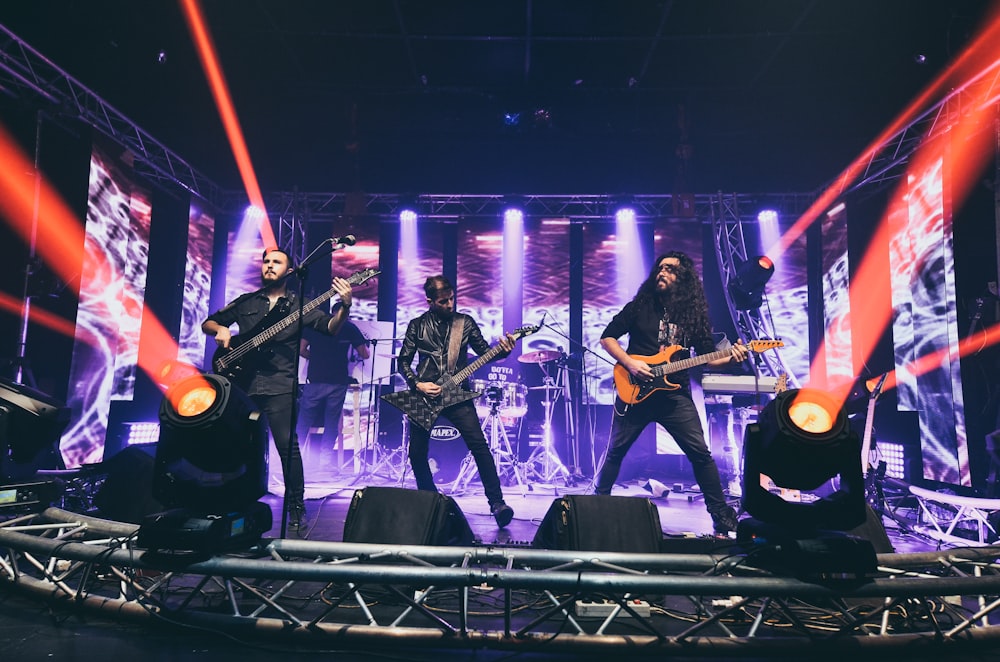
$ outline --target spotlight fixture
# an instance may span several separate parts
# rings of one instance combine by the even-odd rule
[[[733,304],[737,310],[755,310],[761,306],[763,299],[765,285],[774,273],[774,263],[768,256],[759,256],[745,262],[738,262],[734,276],[729,280],[727,288]]]
[[[266,455],[268,437],[264,418],[249,397],[223,376],[198,374],[177,382],[167,390],[159,411],[160,431],[155,458],[152,495],[170,511],[147,516],[140,529],[138,542],[149,549],[211,551],[232,544],[254,540],[271,527],[273,521],[270,506],[256,501],[266,493],[267,470]]]
[[[875,570],[875,555],[870,543],[842,534],[864,523],[866,516],[865,488],[860,463],[860,440],[849,426],[846,413],[830,395],[814,389],[796,389],[780,393],[761,411],[758,422],[747,426],[744,439],[743,507],[751,517],[740,521],[736,539],[754,546],[768,543],[783,554],[775,565],[803,573],[845,572],[862,573]],[[833,478],[839,478],[839,489],[832,494],[812,501],[790,499],[788,495],[815,490]]]

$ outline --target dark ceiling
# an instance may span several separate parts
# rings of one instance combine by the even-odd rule
[[[262,187],[266,190],[483,193],[778,192],[813,190],[835,174],[971,39],[989,4],[984,0],[617,0],[201,0]],[[0,3],[0,22],[221,186],[239,188],[236,168],[178,3],[159,0],[36,0]]]

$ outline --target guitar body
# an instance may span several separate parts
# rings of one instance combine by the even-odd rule
[[[250,348],[249,352],[242,355],[238,361],[232,361],[228,358],[234,350],[246,341],[240,340],[242,333],[231,337],[230,348],[218,347],[214,353],[212,359],[213,372],[227,378],[242,390],[247,390],[254,375],[262,364],[269,358],[271,351],[269,346]],[[248,338],[253,334],[246,334]]]
[[[657,390],[676,390],[680,388],[678,384],[670,382],[667,378],[667,374],[657,376],[650,382],[635,382],[633,377],[624,366],[619,363],[614,366],[613,373],[614,382],[620,399],[627,404],[632,405],[644,400]],[[671,362],[671,358],[674,354],[683,349],[680,345],[673,345],[653,356],[629,355],[633,358],[644,362],[653,367],[662,366]]]
[[[212,358],[212,364],[213,372],[225,377],[244,390],[248,388],[253,376],[270,355],[270,346],[266,344],[255,346],[251,345],[242,349],[234,355],[233,352],[262,332],[279,322],[287,315],[287,310],[274,308],[249,331],[232,336],[228,348],[217,347]]]
[[[380,396],[384,401],[404,412],[413,423],[430,432],[435,422],[445,408],[479,397],[481,393],[464,390],[459,384],[451,383],[451,376],[446,376],[437,382],[442,388],[441,394],[432,398],[416,390],[406,390]]]

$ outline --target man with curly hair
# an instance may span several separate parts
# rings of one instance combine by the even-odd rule
[[[637,382],[650,382],[655,378],[649,364],[632,356],[652,356],[671,347],[692,348],[700,354],[715,352],[705,294],[692,260],[686,254],[674,251],[661,256],[633,299],[612,319],[602,334],[601,345]],[[659,388],[643,399],[630,405],[617,397],[608,449],[595,486],[597,494],[610,494],[626,454],[648,424],[658,423],[671,434],[692,465],[717,535],[725,535],[737,528],[736,512],[726,503],[717,466],[706,443],[701,421],[691,396],[690,383],[685,371],[670,374],[670,382],[678,384],[677,389]],[[707,363],[717,365],[745,360],[749,352],[744,344],[731,345],[730,356]],[[630,336],[627,351],[617,340],[626,333]]]

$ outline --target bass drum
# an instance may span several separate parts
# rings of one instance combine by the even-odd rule
[[[449,485],[457,479],[460,472],[462,462],[469,450],[458,430],[448,423],[436,425],[432,430],[429,441],[428,460],[435,484],[442,486]]]

